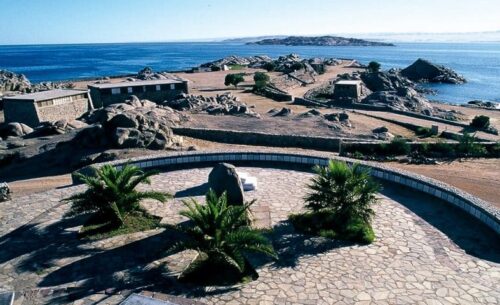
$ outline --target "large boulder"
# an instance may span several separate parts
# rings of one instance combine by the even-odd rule
[[[0,127],[0,138],[15,137],[21,137],[33,132],[32,128],[22,123],[14,122],[10,122],[12,123],[3,124]]]
[[[405,69],[401,70],[401,74],[411,80],[418,82],[428,82],[443,83],[460,84],[466,82],[466,79],[451,69],[443,66],[434,64],[426,60],[420,58]]]
[[[218,163],[213,169],[210,173],[208,180],[210,188],[212,188],[219,197],[225,191],[227,194],[228,203],[232,205],[241,205],[244,203],[243,188],[241,181],[236,171],[236,169],[233,165],[225,163]]]
[[[405,77],[403,77],[399,74],[397,70],[392,69],[388,71],[382,71],[373,73],[369,72],[361,73],[360,77],[361,79],[368,89],[374,92],[379,91],[394,91],[403,88],[412,88],[416,85],[414,83]]]
[[[96,110],[89,113],[81,118],[90,124],[96,124],[95,131],[96,135],[91,134],[89,129],[82,130],[78,138],[84,137],[86,139],[79,139],[88,147],[95,147],[94,142],[102,145],[106,145],[116,148],[144,148],[158,150],[180,146],[183,139],[174,135],[172,131],[171,127],[176,126],[187,120],[186,116],[166,106],[161,106],[147,100],[141,100],[134,96],[124,103],[113,104],[103,109]]]

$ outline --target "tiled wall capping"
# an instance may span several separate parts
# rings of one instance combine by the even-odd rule
[[[120,167],[127,162],[142,168],[158,168],[170,166],[197,167],[197,163],[235,162],[233,163],[248,161],[264,163],[268,166],[273,163],[283,163],[303,165],[326,165],[329,159],[341,160],[350,164],[357,162],[369,168],[374,177],[394,183],[404,185],[410,188],[426,193],[443,200],[465,211],[491,228],[500,236],[500,210],[486,202],[461,190],[431,178],[401,170],[388,167],[378,163],[362,161],[340,157],[329,153],[315,152],[307,152],[307,155],[298,153],[286,153],[270,151],[256,151],[198,152],[167,153],[163,155],[140,157],[127,160],[120,160],[93,165],[98,167],[104,164],[111,164]],[[86,167],[78,171],[87,174],[92,168]]]

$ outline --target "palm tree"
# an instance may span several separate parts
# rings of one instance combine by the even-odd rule
[[[189,265],[183,273],[184,276],[193,273],[198,269],[212,265],[216,269],[221,266],[236,269],[240,276],[250,267],[245,258],[245,252],[258,252],[276,258],[275,252],[270,242],[257,230],[251,228],[248,213],[249,208],[255,201],[241,205],[229,205],[225,191],[219,198],[212,189],[206,195],[206,204],[202,205],[193,199],[183,202],[187,209],[179,213],[188,218],[192,224],[191,226],[177,226],[178,230],[185,234],[188,238],[175,244],[168,252],[172,253],[189,249],[198,251],[198,259]]]
[[[140,183],[150,184],[150,177],[157,174],[157,171],[144,172],[138,167],[127,164],[122,169],[118,169],[111,165],[105,165],[95,171],[95,175],[84,175],[78,172],[75,176],[88,186],[85,192],[79,193],[63,200],[71,203],[71,207],[66,216],[72,216],[82,214],[94,213],[98,217],[110,221],[117,226],[122,226],[124,218],[127,214],[136,211],[146,212],[140,207],[140,201],[144,199],[152,199],[164,202],[173,196],[167,193],[151,191],[142,192],[135,189]]]
[[[320,211],[326,209],[332,211],[341,225],[345,225],[360,220],[368,224],[374,214],[371,205],[377,201],[375,195],[379,190],[379,185],[373,181],[368,171],[364,169],[358,164],[354,164],[351,168],[344,162],[330,160],[327,167],[322,167],[316,166],[314,169],[317,174],[312,180],[312,183],[308,186],[311,191],[305,198],[308,208],[314,211]]]

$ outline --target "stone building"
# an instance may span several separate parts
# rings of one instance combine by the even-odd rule
[[[19,122],[34,127],[38,126],[41,122],[50,121],[57,121],[62,119],[71,120],[76,119],[89,110],[94,109],[87,90],[59,89],[51,90],[13,96],[3,98],[3,102],[5,122]]]
[[[158,103],[176,98],[178,96],[183,93],[188,93],[188,84],[186,80],[164,79],[159,80],[145,80],[114,83],[105,83],[88,85],[93,102],[96,107],[105,107],[111,104],[123,102],[132,95],[136,96],[140,99],[146,99]]]
[[[361,97],[363,93],[362,84],[360,80],[342,80],[335,83],[334,86],[333,98],[337,101],[351,101],[358,102]]]

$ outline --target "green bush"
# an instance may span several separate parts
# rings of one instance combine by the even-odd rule
[[[111,165],[106,165],[96,170],[94,175],[84,175],[76,172],[75,177],[83,182],[87,185],[87,190],[62,200],[71,203],[70,209],[65,216],[71,216],[83,214],[93,214],[94,219],[99,219],[104,223],[110,223],[109,230],[124,225],[124,218],[131,213],[140,213],[147,214],[145,210],[140,206],[140,201],[144,199],[153,199],[164,203],[171,195],[167,193],[151,191],[142,192],[135,189],[140,184],[150,184],[150,177],[159,173],[155,171],[144,172],[136,166],[126,165],[121,169],[117,169]]]
[[[388,155],[406,155],[410,152],[411,148],[406,139],[400,137],[396,137],[388,144],[382,146],[382,150]]]
[[[335,236],[340,239],[347,239],[360,242],[373,242],[365,233],[371,232],[371,222],[374,212],[371,207],[377,200],[375,196],[379,189],[379,185],[373,181],[368,171],[355,163],[351,168],[344,162],[330,161],[327,167],[314,166],[316,175],[308,186],[310,192],[305,196],[306,206],[311,212],[290,216],[290,221],[298,230],[306,233],[327,236]]]
[[[255,82],[253,89],[255,91],[259,91],[265,87],[266,87],[270,79],[270,78],[266,73],[260,72],[256,72],[253,78]]]
[[[221,71],[221,68],[218,66],[212,66],[211,69],[211,71],[216,72],[217,71]]]
[[[290,67],[290,69],[291,71],[300,70],[304,68],[304,64],[300,62],[297,62],[293,63]]]
[[[420,127],[418,128],[417,128],[416,132],[415,132],[417,136],[424,137],[429,137],[433,136],[433,133],[431,128],[425,127]]]
[[[470,134],[466,132],[465,131],[463,135],[460,139],[459,144],[456,150],[459,155],[466,157],[481,157],[486,155],[487,154],[487,150],[481,145],[477,143],[477,140],[475,136]]]
[[[270,78],[266,73],[260,72],[256,72],[253,78],[255,82],[269,82]]]
[[[488,153],[490,157],[496,158],[500,158],[500,142],[497,142],[496,144],[489,147],[488,149]]]
[[[244,75],[240,73],[236,74],[227,74],[225,78],[225,82],[223,83],[227,86],[232,85],[234,85],[236,88],[239,83],[244,82]]]
[[[275,71],[276,67],[276,65],[272,62],[268,62],[263,65],[263,68],[269,72]]]
[[[470,126],[478,129],[487,129],[490,125],[490,119],[488,116],[480,115],[474,117],[470,124]]]
[[[376,73],[380,71],[381,65],[381,64],[375,61],[371,61],[368,65],[368,71],[372,73]]]

